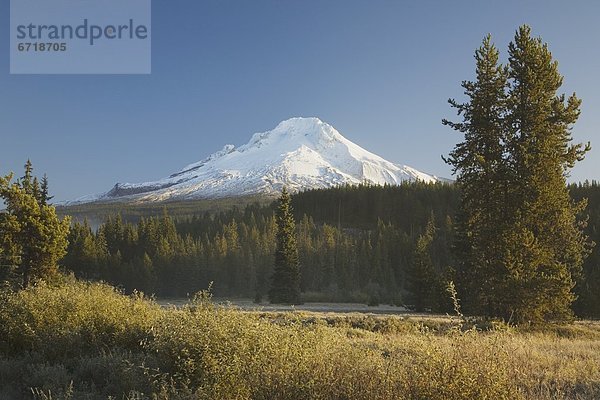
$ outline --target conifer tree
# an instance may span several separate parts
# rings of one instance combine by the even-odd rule
[[[66,217],[61,220],[57,217],[55,208],[41,203],[37,195],[40,186],[35,184],[36,180],[32,178],[32,168],[29,160],[26,165],[25,175],[20,182],[12,182],[12,175],[0,178],[0,197],[6,205],[6,211],[0,214],[0,237],[2,238],[3,256],[0,264],[10,265],[14,266],[14,270],[20,277],[22,287],[26,288],[34,281],[40,279],[48,279],[58,271],[58,261],[65,255],[67,246],[67,236],[69,232],[70,219]]]
[[[572,317],[570,307],[573,300],[574,277],[579,273],[590,246],[577,217],[586,207],[586,200],[576,203],[570,197],[566,182],[569,170],[590,151],[590,145],[572,144],[571,128],[580,115],[581,100],[574,94],[566,98],[564,94],[556,94],[562,85],[563,79],[558,70],[558,66],[547,46],[540,38],[532,38],[530,27],[521,26],[509,48],[509,66],[511,85],[508,93],[509,113],[507,117],[509,129],[508,151],[511,155],[513,184],[508,203],[514,216],[514,227],[509,237],[511,253],[506,262],[507,278],[500,314],[511,315],[518,321],[564,320]]]
[[[49,196],[49,188],[48,179],[46,174],[44,174],[40,185],[40,202],[45,205],[49,203],[49,201],[53,199],[54,196]]]
[[[276,214],[276,226],[277,224],[275,259],[274,268],[269,295],[270,303],[277,303],[296,304],[300,303],[300,270],[296,236],[295,222],[292,211],[291,202],[291,198],[285,187],[279,199],[279,203]]]
[[[463,117],[463,123],[443,122],[464,134],[465,140],[456,146],[447,161],[453,166],[462,194],[462,205],[458,223],[458,257],[462,260],[457,270],[469,311],[502,317],[518,323],[527,322],[561,321],[571,318],[570,306],[573,300],[574,275],[578,273],[590,247],[577,216],[585,207],[585,202],[576,203],[570,198],[566,183],[567,174],[577,161],[582,160],[589,147],[580,144],[572,145],[571,128],[579,116],[580,101],[574,94],[568,98],[557,93],[562,84],[562,78],[547,46],[538,38],[532,38],[529,26],[521,26],[509,48],[509,63],[507,67],[498,66],[498,53],[487,38],[476,53],[478,81],[462,83],[469,100],[466,104],[451,103]]]
[[[412,293],[414,307],[416,311],[420,312],[427,309],[432,310],[437,309],[438,275],[435,271],[431,256],[431,248],[434,238],[436,229],[435,224],[435,219],[432,215],[426,226],[424,234],[420,235],[417,241],[412,264],[410,270],[410,289]]]
[[[28,194],[33,194],[34,189],[33,180],[34,179],[33,175],[33,171],[32,162],[28,159],[24,167],[24,176],[20,178],[20,183],[23,190]]]
[[[463,122],[455,123],[444,119],[443,123],[464,134],[464,141],[456,145],[446,161],[453,167],[453,171],[457,176],[456,182],[461,191],[461,208],[457,220],[456,257],[458,262],[456,280],[465,311],[475,313],[490,313],[490,303],[495,303],[494,294],[498,287],[495,280],[502,270],[504,245],[501,243],[504,229],[511,229],[506,224],[506,190],[511,185],[507,169],[506,150],[506,118],[508,74],[507,69],[499,64],[499,53],[488,34],[484,39],[480,48],[475,51],[476,69],[476,82],[466,81],[462,84],[469,102],[461,104],[452,99],[448,101],[463,118]]]

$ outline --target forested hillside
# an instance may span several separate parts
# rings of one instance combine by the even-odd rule
[[[416,184],[396,186],[362,186],[308,191],[294,195],[292,201],[296,221],[301,268],[301,286],[304,300],[351,301],[413,305],[418,309],[444,311],[448,305],[445,283],[452,279],[453,267],[452,248],[455,216],[460,194],[452,184]],[[184,297],[207,287],[211,281],[216,296],[239,296],[266,299],[272,273],[275,244],[274,204],[264,205],[256,203],[213,213],[206,211],[190,217],[172,217],[169,210],[157,211],[158,216],[144,216],[129,223],[117,214],[107,218],[97,231],[85,223],[74,223],[69,239],[70,245],[63,264],[80,277],[103,280],[122,286],[128,291],[136,289],[166,297]],[[575,305],[580,315],[598,315],[599,254],[596,248],[585,264],[585,271],[576,288],[581,297]],[[589,224],[586,230],[593,240],[600,241],[600,186],[594,182],[570,187],[574,199],[589,198]]]

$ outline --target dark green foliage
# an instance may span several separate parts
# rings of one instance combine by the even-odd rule
[[[588,258],[585,260],[582,273],[576,276],[577,280],[575,291],[577,298],[574,304],[574,310],[578,316],[600,318],[600,248],[596,245]],[[597,244],[600,240],[600,184],[595,181],[589,182],[587,181],[582,184],[574,185],[569,185],[569,191],[575,202],[580,202],[584,199],[588,201],[587,213],[589,217],[585,225],[585,233]]]
[[[303,191],[293,196],[292,201],[296,218],[300,218],[305,214],[320,222],[333,226],[351,229],[372,229],[377,225],[379,220],[391,224],[412,236],[420,233],[427,223],[432,211],[437,221],[444,221],[447,216],[452,216],[455,212],[459,203],[459,198],[453,185],[445,183],[429,184],[421,182],[404,182],[398,186],[392,185],[376,186],[372,185],[344,186],[324,190],[320,189]]]
[[[276,215],[276,226],[277,226],[275,255],[273,274],[271,278],[271,286],[269,292],[269,298],[271,303],[299,304],[301,302],[300,297],[300,269],[296,235],[296,228],[291,206],[291,198],[285,187],[280,197]]]
[[[446,310],[445,291],[444,289],[446,284],[445,275],[446,270],[441,270],[437,268],[433,261],[433,248],[437,234],[437,230],[433,213],[426,226],[424,233],[419,236],[416,243],[412,264],[409,273],[409,290],[411,294],[411,303],[416,311],[420,312],[425,311],[434,311],[438,312]]]
[[[449,273],[448,266],[457,266],[451,244],[455,241],[453,216],[458,208],[459,193],[455,186],[446,184],[428,185],[419,183],[390,187],[362,186],[309,191],[291,196],[297,225],[297,242],[300,262],[302,266],[301,287],[304,301],[347,301],[414,305],[417,299],[411,292],[415,250],[420,236],[425,234],[427,225],[433,213],[437,228],[428,252],[438,279],[444,282],[457,278]],[[196,216],[183,219],[162,216],[142,218],[134,225],[118,217],[110,217],[96,232],[84,223],[74,223],[69,239],[69,252],[63,263],[81,277],[105,280],[124,287],[129,292],[136,289],[166,297],[185,297],[214,283],[213,290],[216,296],[243,297],[263,300],[267,298],[274,261],[276,225],[274,215],[276,203],[269,205],[250,205],[213,214],[201,212]],[[586,263],[576,289],[580,297],[576,310],[579,315],[600,315],[599,301],[593,300],[599,291],[597,248]],[[590,198],[590,222],[585,232],[594,240],[600,240],[600,191],[595,183],[571,188],[574,199]],[[442,286],[434,297],[440,299],[438,311],[447,311],[449,297]],[[461,304],[465,304],[465,294],[461,291]]]
[[[443,122],[463,134],[466,139],[455,147],[448,160],[454,168],[462,194],[462,203],[458,226],[457,251],[458,266],[457,277],[467,311],[500,317],[517,322],[563,321],[570,318],[574,281],[588,252],[589,245],[576,216],[585,208],[585,201],[576,203],[570,198],[566,183],[567,171],[589,151],[589,146],[571,145],[571,127],[579,116],[580,100],[573,96],[556,95],[563,81],[547,47],[542,41],[531,37],[529,27],[523,26],[518,31],[513,42],[509,46],[509,64],[505,67],[498,64],[498,52],[487,37],[476,55],[477,81],[462,83],[469,100],[465,105],[450,101],[463,117],[463,123]]]
[[[274,262],[276,225],[275,204],[262,206],[257,204],[214,214],[204,213],[189,218],[177,220],[167,216],[142,218],[134,225],[117,216],[109,217],[95,233],[86,222],[74,224],[71,230],[69,252],[63,263],[81,277],[104,280],[122,286],[128,291],[136,289],[166,297],[185,297],[213,283],[216,296],[239,296],[263,299],[267,298]],[[328,301],[352,301],[367,302],[371,298],[381,302],[403,304],[402,298],[407,291],[407,281],[415,243],[433,212],[440,224],[431,252],[436,270],[442,271],[450,264],[448,243],[452,233],[451,215],[459,197],[451,185],[426,185],[419,183],[391,187],[362,186],[310,191],[292,196],[297,229],[297,245],[302,271],[300,285],[307,297]],[[388,210],[379,219],[373,210]],[[318,220],[306,214],[317,209]],[[146,254],[152,263],[143,262]],[[330,213],[323,215],[318,210]]]
[[[46,174],[44,174],[40,186],[40,202],[45,205],[49,203],[49,201],[53,199],[54,196],[50,196],[49,193],[48,179]]]
[[[69,230],[70,218],[58,219],[54,207],[48,205],[47,187],[42,191],[37,179],[32,174],[33,170],[31,162],[27,161],[25,168],[25,174],[18,182],[12,182],[12,175],[0,178],[0,197],[6,206],[6,210],[0,213],[0,275],[1,281],[14,283],[17,279],[21,281],[20,285],[25,288],[35,281],[42,279],[50,279],[58,272],[58,262],[66,253],[67,242],[66,238]]]

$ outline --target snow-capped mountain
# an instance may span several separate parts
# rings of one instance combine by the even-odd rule
[[[133,184],[129,183],[118,183],[109,191],[100,195],[83,197],[70,204],[100,201],[123,201],[146,202],[208,198],[219,198],[260,194],[275,195],[285,186],[292,192],[312,188],[329,188],[337,185],[366,183],[375,184],[399,184],[404,181],[436,182],[439,178],[421,172],[408,166],[392,163],[364,149],[347,139],[331,126],[317,118],[293,118],[282,122],[273,130],[254,134],[248,143],[237,148],[228,144],[221,150],[201,161],[189,165],[166,178],[151,182]]]

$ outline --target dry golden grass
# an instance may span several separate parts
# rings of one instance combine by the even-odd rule
[[[152,301],[139,296],[125,297],[107,286],[70,281],[56,287],[42,286],[18,293],[2,294],[0,302],[0,398],[79,399],[505,399],[600,399],[600,326],[596,323],[579,323],[569,326],[548,328],[543,331],[519,331],[501,324],[486,323],[484,332],[450,318],[419,319],[351,314],[345,315],[294,312],[290,313],[243,312],[235,309],[215,306],[205,296],[182,308],[161,309]]]

